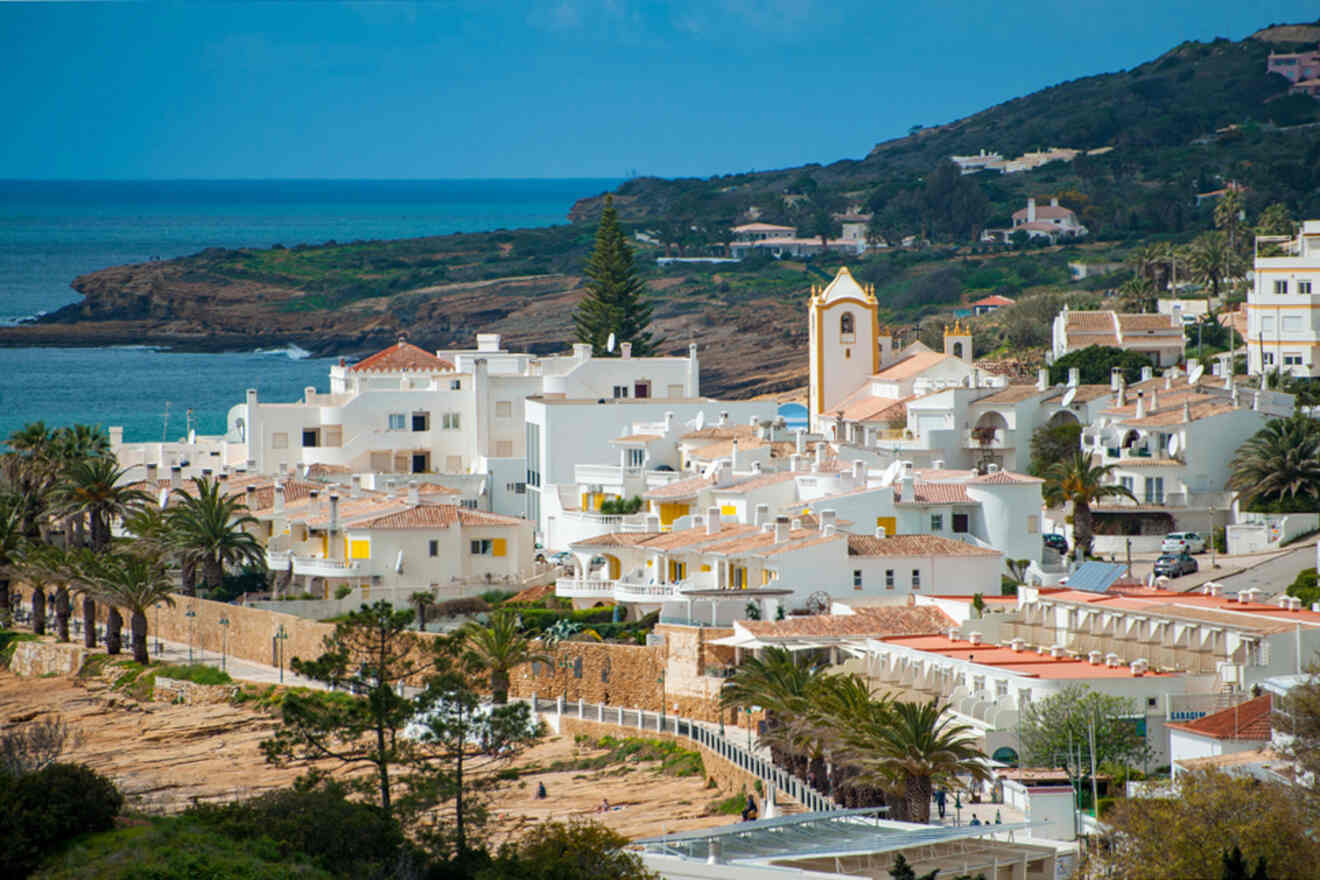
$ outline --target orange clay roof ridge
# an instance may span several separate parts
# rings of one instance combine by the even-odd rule
[[[453,371],[455,365],[401,339],[397,343],[360,361],[349,368],[352,372],[373,371],[387,372],[398,371],[441,372]]]

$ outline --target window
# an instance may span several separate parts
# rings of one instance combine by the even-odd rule
[[[1130,476],[1121,476],[1119,479],[1119,485],[1130,492],[1134,492],[1134,478]]]
[[[969,532],[969,514],[955,513],[952,516],[952,529],[954,533],[965,533]]]
[[[495,448],[495,453],[497,458],[509,458],[513,457],[513,448],[512,441],[504,440],[502,441],[496,441]]]
[[[412,424],[412,431],[417,432],[428,431],[430,427],[429,412],[419,412],[412,414],[411,420]]]
[[[1286,294],[1288,291],[1288,284],[1287,280],[1275,280],[1273,285],[1275,294]]]
[[[573,667],[574,677],[578,679],[582,678],[583,664],[582,656],[577,656],[573,662]]]
[[[302,447],[317,447],[319,444],[319,430],[313,429],[306,429],[302,431]]]
[[[850,342],[854,341],[855,327],[855,318],[851,312],[845,312],[840,319],[840,327],[841,341],[846,342]]]
[[[477,509],[477,499],[472,498],[470,499],[461,499],[459,503],[461,507],[474,510]],[[503,555],[497,552],[496,551],[496,555]]]
[[[861,570],[853,570],[853,586],[855,590],[861,590],[863,586],[863,575]]]
[[[1008,696],[1008,684],[1004,681],[995,681],[995,687],[996,697],[999,699],[1006,699]]]
[[[943,514],[930,514],[930,532],[938,532],[943,531]]]
[[[495,414],[496,418],[512,418],[512,401],[497,401],[495,405]]]
[[[471,555],[492,555],[493,541],[486,539],[470,540],[470,551]]]
[[[625,398],[629,398],[629,388],[625,385],[617,385],[613,387],[613,392],[612,396],[616,399]]]
[[[1289,353],[1285,352],[1283,355],[1283,364],[1286,366],[1302,365],[1302,356],[1297,353]]]
[[[1263,361],[1264,365],[1269,366],[1274,364],[1275,362],[1274,354],[1271,352],[1265,352],[1263,355]]]
[[[1309,280],[1302,280],[1297,282],[1298,290],[1298,294],[1309,295],[1312,291],[1312,282]]]
[[[1164,479],[1161,477],[1147,477],[1145,480],[1145,503],[1164,504]]]
[[[912,590],[920,590],[920,569],[912,569],[911,574]]]
[[[388,415],[388,430],[406,430],[407,424],[406,414],[402,413],[392,413]]]
[[[288,434],[284,432],[277,432],[272,435],[272,440],[271,444],[273,449],[283,449],[288,448]]]
[[[445,430],[459,430],[461,426],[460,412],[445,412],[442,417],[442,428]]]
[[[511,482],[506,484],[506,492],[513,494],[526,494],[526,482]]]
[[[888,590],[893,590],[895,586],[895,571],[891,569],[885,571],[885,588]]]
[[[428,540],[428,552],[430,557],[437,557],[439,554],[439,540]]]
[[[456,391],[461,390],[461,380],[454,379],[450,381],[450,390]]]
[[[641,380],[634,383],[634,397],[640,399],[650,399],[650,380]]]
[[[640,467],[644,464],[646,449],[627,449],[627,459],[629,467]]]

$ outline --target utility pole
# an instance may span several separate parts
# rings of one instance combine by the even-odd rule
[[[1095,707],[1092,705],[1089,722],[1089,743],[1093,805],[1093,817],[1098,820],[1098,783],[1096,777],[1095,736]]]

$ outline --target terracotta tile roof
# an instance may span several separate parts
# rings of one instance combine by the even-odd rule
[[[688,453],[691,458],[703,460],[711,460],[724,457],[731,457],[733,449],[733,443],[737,442],[740,450],[758,449],[767,445],[765,441],[753,437],[722,441],[694,449]]]
[[[848,552],[850,556],[883,557],[956,556],[1000,556],[1000,551],[979,547],[959,540],[928,534],[913,534],[909,535],[896,535],[880,538],[868,535],[848,535]]]
[[[621,547],[642,545],[659,533],[653,532],[617,532],[604,534],[574,542],[569,546],[572,548]]]
[[[1123,419],[1123,425],[1135,427],[1162,427],[1186,424],[1181,406],[1166,408],[1161,404],[1159,412],[1139,418]],[[1216,417],[1234,411],[1235,407],[1229,402],[1220,400],[1207,402],[1191,406],[1190,411],[1191,421]]]
[[[678,530],[651,536],[643,545],[649,549],[668,550],[692,550],[700,547],[704,549],[709,545],[731,542],[735,539],[759,532],[759,528],[749,524],[722,524],[720,531],[712,535],[708,535],[704,525],[682,530]]]
[[[526,522],[517,518],[472,510],[455,505],[442,504],[438,505],[429,504],[415,506],[354,524],[354,528],[404,529],[447,528],[456,523],[474,526],[515,526]]]
[[[622,444],[627,443],[640,443],[644,444],[656,440],[660,439],[660,435],[650,434],[633,434],[614,438],[609,442]]]
[[[1042,479],[1023,474],[1002,470],[997,472],[974,477],[969,482],[975,484],[1003,485],[1008,484],[1035,484],[1044,483]]]
[[[876,379],[892,381],[913,378],[947,359],[952,359],[952,356],[937,352],[931,351],[913,354],[882,370],[876,375]]]
[[[550,583],[529,587],[517,593],[506,600],[509,604],[524,603],[533,603],[554,595],[556,586],[554,582]]]
[[[306,475],[309,478],[314,479],[326,475],[351,473],[351,469],[347,466],[326,464],[317,462],[312,464],[307,468]]]
[[[374,354],[356,363],[349,368],[350,372],[393,372],[404,371],[427,372],[453,372],[454,364],[403,340],[399,340],[396,344]]]
[[[1074,398],[1074,403],[1083,403],[1092,401],[1114,393],[1108,384],[1084,384],[1075,386],[1076,392]]]
[[[728,425],[720,426],[706,426],[701,429],[688,432],[680,436],[680,441],[699,440],[723,440],[746,437],[756,437],[757,427],[750,425]]]
[[[803,537],[794,539],[794,533],[790,533],[790,539],[788,543],[781,545],[772,545],[756,552],[756,556],[767,557],[800,550],[829,543],[845,541],[847,534],[839,532],[829,535],[822,535],[817,530],[803,528]]]
[[[682,499],[694,497],[700,492],[714,485],[714,481],[701,476],[693,476],[672,482],[663,486],[652,489],[643,494],[644,499],[664,500],[669,499]]]
[[[421,483],[418,487],[418,491],[420,495],[462,495],[462,490],[432,483]]]
[[[1031,398],[1039,394],[1047,394],[1049,389],[1044,392],[1040,391],[1034,384],[1023,384],[1019,385],[1011,385],[974,402],[972,406],[987,405],[997,405],[1017,403]]]
[[[972,306],[1010,306],[1015,304],[1016,300],[1000,295],[994,294],[971,303]]]
[[[1219,740],[1240,740],[1267,741],[1271,740],[1271,696],[1266,694],[1235,706],[1202,717],[1190,722],[1165,724],[1171,729],[1181,730]]]
[[[1145,333],[1149,331],[1161,331],[1165,333],[1176,335],[1179,339],[1183,338],[1183,329],[1181,324],[1173,325],[1171,316],[1158,314],[1142,314],[1118,313],[1118,319],[1121,330],[1124,334],[1139,333]]]
[[[914,484],[914,498],[910,499],[901,496],[901,484],[896,484],[895,503],[944,504],[970,504],[974,503],[966,493],[965,485],[961,483],[940,483],[918,482]]]
[[[766,639],[812,637],[877,637],[936,633],[955,625],[954,621],[942,611],[932,606],[904,606],[892,605],[860,608],[850,615],[830,615],[796,616],[780,621],[738,621],[738,625],[757,637]]]
[[[1077,332],[1112,332],[1114,328],[1114,312],[1109,310],[1092,311],[1076,310],[1068,310],[1066,314],[1066,323],[1069,334]]]
[[[726,487],[718,488],[714,490],[717,495],[731,494],[735,495],[790,481],[796,477],[792,471],[781,471],[779,472],[765,473],[736,483]]]
[[[1038,205],[1035,209],[1035,216],[1038,218],[1054,218],[1065,219],[1075,214],[1072,210],[1062,206],[1042,205]],[[1014,219],[1025,218],[1029,215],[1029,210],[1025,208],[1015,211],[1012,215]]]

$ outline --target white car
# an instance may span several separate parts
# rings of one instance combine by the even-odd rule
[[[1204,552],[1206,548],[1206,538],[1194,532],[1176,532],[1167,534],[1160,547],[1162,553],[1184,553],[1192,554]]]

